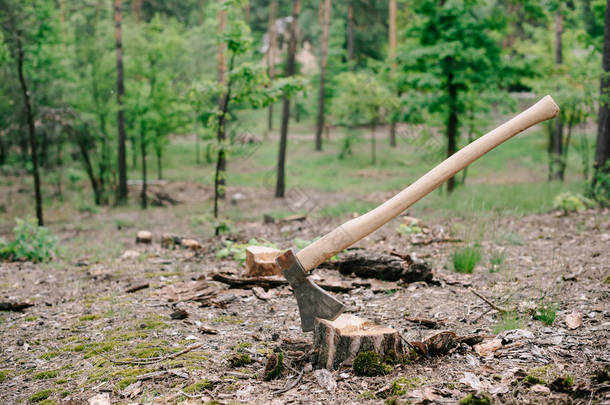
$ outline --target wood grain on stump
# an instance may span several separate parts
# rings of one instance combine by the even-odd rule
[[[262,246],[249,246],[246,250],[246,276],[253,277],[277,275],[281,276],[282,274],[280,267],[276,264],[275,259],[282,252],[279,250]]]
[[[137,232],[136,237],[136,243],[150,244],[152,241],[152,234],[150,231],[142,230]]]
[[[315,364],[319,367],[335,370],[344,365],[351,365],[356,355],[361,352],[373,351],[380,355],[382,359],[387,357],[397,359],[404,356],[406,349],[399,334],[395,329],[377,325],[370,321],[348,314],[343,314],[333,321],[317,318],[315,323],[314,336],[314,348],[317,352],[317,358]]]

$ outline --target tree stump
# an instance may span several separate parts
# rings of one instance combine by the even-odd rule
[[[400,359],[404,356],[407,350],[398,332],[394,329],[377,325],[373,322],[348,314],[343,314],[333,321],[316,318],[314,330],[314,349],[318,352],[314,364],[320,367],[335,370],[344,365],[351,365],[357,354],[361,352],[372,351],[378,354],[382,358]]]
[[[148,231],[142,230],[137,232],[136,237],[136,243],[148,244],[152,243],[152,233]]]
[[[246,250],[246,275],[249,277],[255,277],[277,275],[281,276],[282,272],[279,266],[275,262],[275,258],[282,252],[279,250],[262,246],[249,246]]]

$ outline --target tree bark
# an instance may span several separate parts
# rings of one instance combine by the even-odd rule
[[[278,3],[277,0],[272,0],[270,4],[268,27],[268,34],[269,48],[267,54],[267,58],[268,74],[270,79],[273,80],[275,73],[275,58],[277,47],[276,19]],[[273,128],[273,104],[270,104],[268,108],[268,129],[270,132]]]
[[[564,180],[565,166],[566,163],[563,159],[563,121],[560,113],[555,120],[555,124],[552,137],[551,146],[551,162],[552,160],[550,178],[552,180],[556,179],[562,181]],[[562,44],[563,22],[563,17],[560,9],[556,14],[555,35],[555,61],[557,66],[560,66],[563,62],[563,49]]]
[[[354,13],[352,1],[350,1],[348,5],[347,18],[347,43],[348,61],[351,62],[354,60]],[[353,62],[350,65],[350,71],[354,69]]]
[[[290,98],[284,94],[283,101],[282,121],[281,128],[280,143],[278,155],[278,164],[275,197],[279,198],[283,198],[285,193],[285,167],[288,127],[290,115]],[[295,62],[297,39],[297,33],[298,21],[301,5],[301,0],[293,0],[292,13],[292,22],[290,26],[290,36],[288,50],[288,54],[286,66],[286,77],[292,77],[295,73]]]
[[[319,86],[318,109],[315,151],[322,151],[322,138],[324,126],[325,110],[325,83],[327,63],[328,40],[331,16],[332,0],[324,0],[321,43],[320,68],[320,81]]]
[[[142,178],[141,201],[141,205],[142,209],[147,209],[147,164],[146,157],[147,153],[146,148],[146,125],[144,120],[142,120],[140,131],[140,148],[142,164]]]
[[[35,196],[36,214],[39,227],[44,225],[41,189],[41,184],[39,170],[37,143],[34,120],[34,115],[29,92],[24,73],[24,61],[25,57],[21,38],[21,34],[18,30],[16,33],[17,49],[17,63],[19,79],[24,99],[29,135],[29,140],[32,163],[32,169],[34,182]]]
[[[223,144],[226,138],[225,123],[226,108],[228,107],[228,100],[229,94],[228,90],[226,94],[220,97],[219,104],[221,111],[221,117],[219,117],[219,128],[217,134],[217,139],[219,146],[216,169],[215,182],[215,208],[214,206],[215,217],[217,217],[218,211],[218,199],[224,199],[226,195],[225,191],[226,183],[225,177],[226,167],[226,155]],[[218,76],[219,83],[225,83],[226,68],[225,51],[227,46],[223,43],[220,43],[217,50]],[[218,16],[218,34],[222,33],[226,26],[226,11],[219,9]]]
[[[128,194],[127,185],[126,158],[126,150],[125,146],[126,138],[123,103],[122,99],[124,95],[124,83],[122,45],[122,0],[114,0],[115,35],[116,60],[117,68],[117,100],[118,108],[117,112],[118,140],[118,154],[117,158],[118,162],[119,182],[117,201],[118,205],[126,203]]]
[[[396,55],[397,34],[396,25],[397,0],[389,0],[389,47],[388,54],[391,64],[391,74],[393,75],[395,71],[396,67],[395,59]],[[397,144],[396,139],[396,121],[394,116],[392,116],[390,126],[390,147],[396,147]]]
[[[600,93],[601,99],[598,120],[598,131],[594,164],[595,173],[591,185],[595,186],[600,174],[610,174],[610,168],[608,164],[610,157],[610,108],[609,104],[610,100],[610,0],[607,0],[605,15],[604,35],[602,65],[603,71],[600,86]]]
[[[449,69],[448,78],[449,111],[448,113],[447,130],[448,145],[447,143],[447,157],[449,157],[457,151],[458,121],[457,101],[458,95],[457,86],[453,80],[453,73]],[[447,182],[447,191],[450,193],[455,189],[455,177],[451,177]]]

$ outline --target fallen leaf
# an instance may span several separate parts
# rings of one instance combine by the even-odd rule
[[[502,341],[499,339],[495,339],[488,342],[475,345],[474,348],[475,352],[481,356],[484,357],[494,352],[500,348],[502,347]]]
[[[319,369],[314,371],[314,374],[319,385],[330,393],[332,394],[335,390],[337,386],[336,380],[333,375],[329,370],[325,369]]]
[[[576,329],[581,326],[583,318],[583,314],[577,311],[573,311],[572,313],[566,316],[566,324],[569,329]]]

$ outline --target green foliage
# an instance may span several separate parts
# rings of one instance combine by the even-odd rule
[[[542,302],[536,309],[532,316],[535,319],[540,321],[547,326],[551,326],[556,318],[557,306],[551,303]]]
[[[43,371],[36,374],[35,374],[33,378],[37,380],[42,380],[51,379],[56,377],[60,374],[58,370],[49,370],[47,371]]]
[[[246,250],[248,246],[264,246],[273,248],[277,248],[277,245],[273,243],[266,240],[258,240],[253,238],[244,244],[236,243],[232,241],[228,240],[224,240],[225,247],[219,249],[216,253],[216,257],[219,259],[224,259],[230,257],[241,265],[243,265],[246,259]]]
[[[559,210],[563,211],[564,213],[579,212],[592,207],[596,204],[593,201],[585,197],[581,194],[573,193],[569,192],[565,192],[556,196],[553,202],[553,208]]]
[[[589,191],[589,195],[603,207],[607,207],[610,206],[610,160],[608,160],[603,167],[597,170],[595,174]]]
[[[14,261],[23,260],[35,262],[46,262],[52,259],[56,252],[57,238],[51,234],[48,228],[38,226],[35,218],[29,218],[24,220],[17,218],[15,228],[13,229],[15,240],[11,242],[4,242],[0,239],[0,258]]]
[[[476,246],[467,246],[463,248],[459,248],[455,250],[452,254],[452,259],[453,267],[456,272],[463,273],[472,273],[474,269],[481,259],[481,251],[479,246],[475,245]]]
[[[459,405],[491,405],[492,401],[487,395],[483,394],[469,394],[463,398],[459,401]]]
[[[249,354],[245,353],[237,353],[232,355],[229,359],[229,363],[230,363],[232,367],[242,367],[246,365],[252,364],[252,360]]]
[[[490,258],[490,266],[489,270],[491,274],[500,270],[505,260],[505,252],[503,251],[495,251]]]
[[[404,223],[401,223],[396,229],[396,230],[400,235],[404,236],[408,236],[412,234],[421,233],[422,231],[421,227],[415,224],[408,225]]]
[[[374,351],[359,352],[354,359],[353,366],[354,373],[359,376],[376,376],[388,374],[392,371],[392,367],[390,365],[383,363],[381,357]]]

